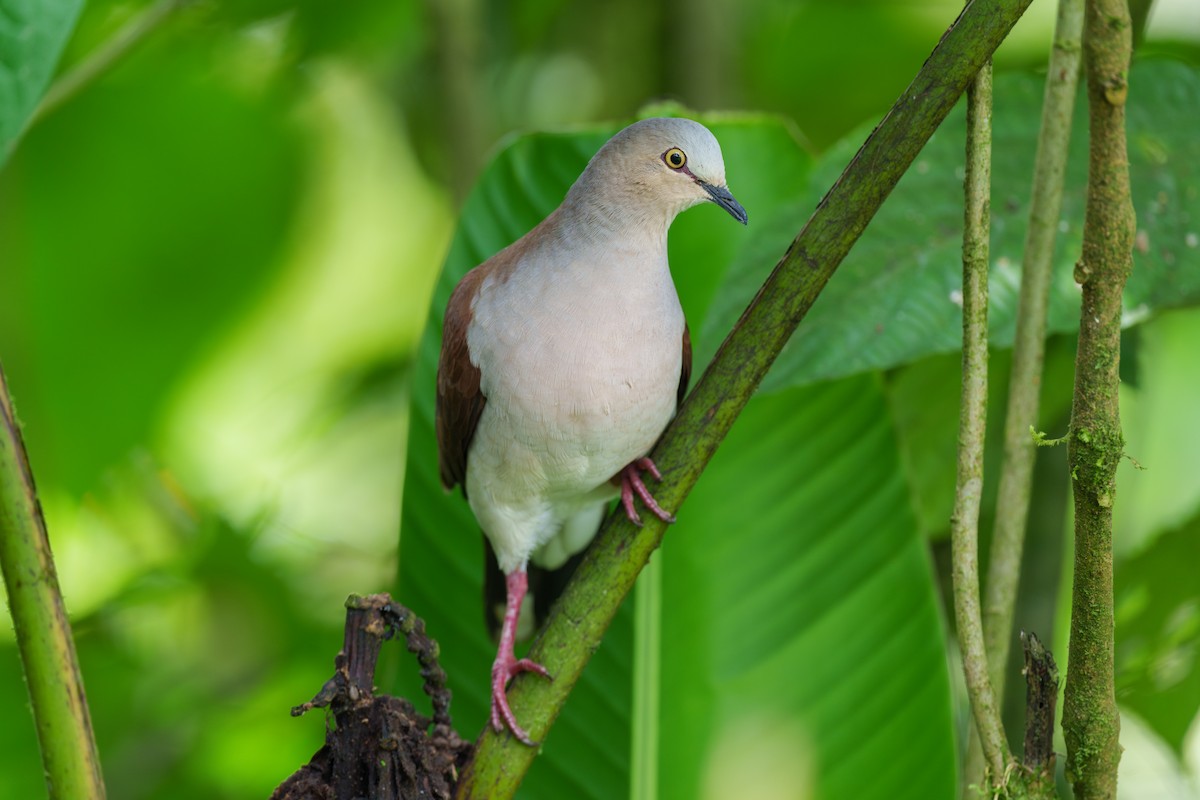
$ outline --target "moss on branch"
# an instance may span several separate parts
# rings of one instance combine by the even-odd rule
[[[1066,771],[1079,800],[1116,797],[1120,721],[1114,693],[1114,641],[1112,547],[1112,511],[1115,495],[1115,475],[1124,447],[1118,404],[1121,303],[1124,286],[1131,271],[1135,222],[1130,192],[1125,132],[1125,103],[1131,47],[1131,24],[1125,0],[1089,0],[1086,10],[1084,43],[1087,72],[1090,129],[1089,178],[1082,256],[1074,275],[1082,287],[1080,334],[1076,360],[1075,386],[1068,446],[1075,508],[1075,544],[1070,643],[1063,716],[1067,753]]]

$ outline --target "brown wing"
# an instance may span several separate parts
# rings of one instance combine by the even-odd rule
[[[692,348],[689,329],[685,321],[685,326],[682,338],[682,361],[680,379],[677,394],[677,404],[681,404],[687,392],[692,368]]]
[[[442,483],[448,489],[461,484],[466,495],[465,481],[467,466],[467,455],[486,401],[480,387],[480,369],[471,362],[468,351],[467,330],[472,318],[471,304],[484,273],[478,267],[467,274],[456,287],[449,300],[443,326],[443,338],[437,374],[435,424],[439,456],[439,470]]]
[[[480,389],[480,369],[471,362],[467,342],[467,331],[472,318],[472,303],[485,277],[490,276],[501,282],[507,280],[517,266],[523,253],[538,246],[553,228],[553,222],[559,212],[556,210],[521,239],[505,248],[466,274],[455,288],[448,303],[443,326],[443,338],[437,377],[436,430],[439,449],[439,466],[442,483],[449,489],[460,483],[466,496],[465,480],[467,468],[467,455],[486,401]]]

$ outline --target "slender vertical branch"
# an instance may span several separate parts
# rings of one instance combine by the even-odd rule
[[[1131,201],[1125,131],[1125,104],[1131,47],[1130,15],[1125,0],[1088,0],[1084,34],[1090,125],[1089,174],[1082,257],[1075,270],[1075,280],[1082,286],[1081,317],[1068,455],[1073,483],[1075,518],[1075,545],[1071,627],[1063,719],[1067,751],[1067,773],[1078,799],[1114,798],[1121,749],[1118,741],[1120,722],[1114,695],[1114,631],[1112,555],[1112,516],[1116,471],[1123,449],[1118,397],[1122,292],[1131,268],[1135,220]]]
[[[663,71],[661,87],[670,87],[670,93],[694,108],[722,108],[737,107],[740,103],[730,101],[738,83],[736,73],[727,68],[737,49],[733,44],[736,27],[729,24],[728,5],[721,0],[670,0],[663,4],[660,20],[663,45],[662,65]]]
[[[44,521],[29,463],[3,373],[0,367],[0,567],[5,581],[9,606],[22,659],[51,800],[102,800],[105,796],[91,723],[71,632],[59,588]]]
[[[1016,308],[1016,333],[1013,343],[1013,363],[1008,382],[1008,409],[1004,421],[1004,453],[996,499],[996,511],[983,598],[983,643],[988,653],[988,670],[997,704],[1003,709],[1009,649],[1013,641],[1013,620],[1033,484],[1033,464],[1037,448],[1030,436],[1030,426],[1037,427],[1045,351],[1046,307],[1049,301],[1051,267],[1060,214],[1082,49],[1084,30],[1084,0],[1058,0],[1058,13],[1042,105],[1042,127],[1038,133],[1037,155],[1033,163],[1033,183],[1021,270],[1021,287]],[[962,799],[971,800],[973,789],[983,778],[983,754],[976,729],[969,728]]]
[[[981,620],[978,563],[978,523],[983,481],[983,458],[986,427],[988,342],[987,331],[990,212],[991,108],[992,71],[990,61],[982,67],[968,90],[963,257],[963,324],[962,379],[956,491],[951,530],[955,616],[968,693],[976,727],[993,783],[1002,780],[1008,755],[1002,724],[990,682]]]
[[[1025,241],[1005,426],[1004,453],[999,475],[997,500],[983,601],[984,644],[988,656],[989,673],[997,704],[1003,707],[1008,657],[1012,639],[1013,621],[1029,510],[1036,448],[1029,434],[1030,426],[1036,427],[1044,360],[1046,319],[1052,262],[1060,212],[1082,49],[1083,0],[1059,0],[1053,45],[1049,57],[1040,128],[1032,180],[1030,209]],[[972,800],[975,786],[982,781],[984,767],[977,730],[969,729],[962,798]]]
[[[1006,665],[1012,638],[1013,620],[1031,492],[1035,445],[1028,431],[1036,426],[1044,358],[1048,298],[1053,254],[1058,225],[1080,63],[1084,0],[1060,0],[1053,48],[1049,62],[1035,164],[1028,226],[1025,242],[1005,431],[1004,456],[999,478],[998,495],[983,607],[984,633],[992,685],[999,703],[1004,695]]]
[[[441,109],[449,152],[449,177],[455,196],[461,201],[479,170],[479,164],[488,143],[485,139],[491,127],[491,98],[480,87],[480,73],[487,39],[480,27],[486,16],[483,5],[479,0],[434,0],[426,4],[437,36],[438,76],[441,86]]]

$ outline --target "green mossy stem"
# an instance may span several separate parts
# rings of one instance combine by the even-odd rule
[[[677,510],[781,350],[876,211],[969,84],[1025,10],[1031,0],[973,0],[944,35],[916,77],[827,194],[731,332],[652,455],[665,477],[655,496],[666,509]],[[553,682],[519,676],[508,691],[512,708],[534,739],[542,742],[583,669],[651,553],[660,543],[666,526],[652,516],[640,530],[618,513],[608,519],[528,654],[554,676]],[[512,798],[538,751],[488,727],[478,739],[475,757],[462,776],[456,798]]]
[[[1118,399],[1122,292],[1131,269],[1135,222],[1130,193],[1125,131],[1126,79],[1131,52],[1130,20],[1125,0],[1089,0],[1086,11],[1084,44],[1087,69],[1090,133],[1088,193],[1081,260],[1074,271],[1082,287],[1080,333],[1076,361],[1075,386],[1068,449],[1075,509],[1075,544],[1070,643],[1062,722],[1067,746],[1066,772],[1078,800],[1111,800],[1116,797],[1120,720],[1114,693],[1114,645],[1112,520],[1116,470],[1123,452]]]

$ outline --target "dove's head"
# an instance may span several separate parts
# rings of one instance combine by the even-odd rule
[[[609,211],[652,219],[664,214],[667,225],[681,211],[704,202],[715,202],[743,224],[747,223],[747,213],[728,190],[720,145],[711,132],[699,123],[684,118],[649,118],[628,126],[610,139],[594,157],[572,191],[571,195],[588,196],[605,203]]]

